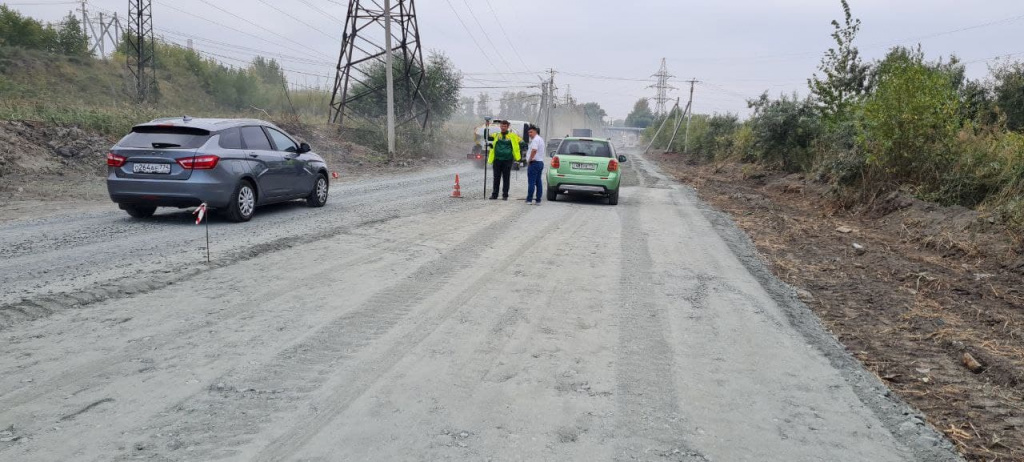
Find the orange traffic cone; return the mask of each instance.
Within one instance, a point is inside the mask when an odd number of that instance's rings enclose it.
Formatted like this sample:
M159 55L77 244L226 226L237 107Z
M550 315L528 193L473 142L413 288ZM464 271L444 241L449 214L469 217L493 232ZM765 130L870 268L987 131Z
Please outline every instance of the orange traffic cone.
M453 190L451 197L454 198L461 198L461 190L460 185L459 176L457 173L455 177L455 182Z

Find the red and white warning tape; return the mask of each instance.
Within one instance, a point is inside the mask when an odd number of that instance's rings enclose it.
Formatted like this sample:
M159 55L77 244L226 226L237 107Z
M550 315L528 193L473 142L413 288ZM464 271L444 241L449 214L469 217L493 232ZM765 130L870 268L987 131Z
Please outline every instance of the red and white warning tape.
M196 224L199 225L202 221L206 213L207 209L207 203L203 203L192 213L197 215Z

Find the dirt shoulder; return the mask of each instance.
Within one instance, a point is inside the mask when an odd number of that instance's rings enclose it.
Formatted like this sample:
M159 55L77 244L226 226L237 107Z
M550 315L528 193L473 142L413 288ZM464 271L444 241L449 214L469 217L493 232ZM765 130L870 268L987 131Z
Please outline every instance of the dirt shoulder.
M807 305L818 314L825 326L860 360L902 398L925 413L930 423L949 437L969 460L1024 460L1024 286L1021 282L1024 269L1021 240L999 226L997 220L969 210L936 206L899 195L890 196L871 213L836 210L825 196L825 188L796 175L772 174L733 164L713 166L688 165L677 155L653 156L667 172L694 186L703 199L729 214L750 236L777 276L797 289ZM979 363L969 368L967 354Z

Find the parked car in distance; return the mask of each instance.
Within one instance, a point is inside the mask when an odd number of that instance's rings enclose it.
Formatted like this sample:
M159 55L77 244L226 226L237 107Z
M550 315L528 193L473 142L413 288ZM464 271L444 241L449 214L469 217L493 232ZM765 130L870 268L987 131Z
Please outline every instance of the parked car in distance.
M112 201L134 218L152 217L158 207L188 208L206 203L209 208L222 211L229 220L239 222L251 220L257 206L304 198L311 207L323 207L328 199L329 179L327 166L323 158L313 152L307 143L300 143L280 128L268 122L252 119L213 119L187 117L158 119L132 127L132 131L114 145L107 157L107 188Z
M609 205L618 205L620 182L620 164L628 161L624 155L616 156L614 147L608 140L585 137L566 137L561 143L547 170L547 200L556 201L559 193L577 193L598 194L607 197Z
M553 138L547 140L546 150L548 151L547 157L553 157L556 153L559 146L563 138Z

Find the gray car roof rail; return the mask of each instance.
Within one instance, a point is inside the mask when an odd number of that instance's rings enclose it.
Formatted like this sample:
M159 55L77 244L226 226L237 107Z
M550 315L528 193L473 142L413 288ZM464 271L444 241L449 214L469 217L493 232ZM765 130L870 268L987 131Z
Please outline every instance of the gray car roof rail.
M141 127L172 124L176 126L196 128L206 130L212 132L218 132L225 129L249 125L257 125L273 127L277 126L269 122L257 119L237 118L192 118L187 121L182 117L167 117L154 119L149 122L138 124L134 127Z

